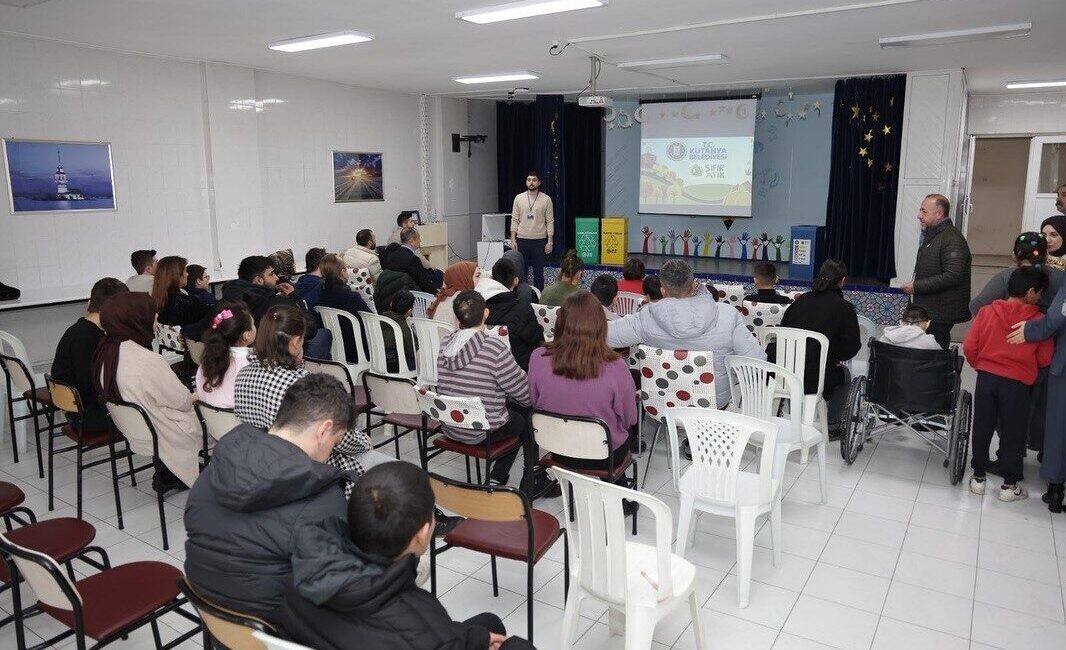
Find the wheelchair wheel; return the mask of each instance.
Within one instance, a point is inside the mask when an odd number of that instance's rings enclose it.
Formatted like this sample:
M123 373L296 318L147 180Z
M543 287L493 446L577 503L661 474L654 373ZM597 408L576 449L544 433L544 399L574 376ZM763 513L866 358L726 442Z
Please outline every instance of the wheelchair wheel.
M958 405L952 419L947 449L949 477L953 486L957 484L965 477L972 419L972 396L969 392L964 390L960 394Z
M846 425L840 440L840 452L843 459L849 466L853 463L862 449L870 420L868 416L869 407L866 402L867 386L867 380L865 376L861 376L853 380L848 396L844 412L846 419Z

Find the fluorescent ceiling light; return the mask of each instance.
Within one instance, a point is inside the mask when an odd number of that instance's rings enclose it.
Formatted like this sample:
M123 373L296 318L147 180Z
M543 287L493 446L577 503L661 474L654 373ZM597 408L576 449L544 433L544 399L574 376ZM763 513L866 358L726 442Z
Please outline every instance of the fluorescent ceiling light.
M307 36L273 42L268 45L269 49L285 52L299 52L303 51L371 41L375 38L372 34L350 30L331 33Z
M465 84L473 84L516 81L531 80L539 79L539 75L526 71L520 72L495 74L462 76L453 78L454 81Z
M600 7L608 4L608 0L527 0L457 12L454 16L458 19L478 24L485 24L576 10Z
M1006 83L1006 88L1011 89L1042 88L1066 86L1066 80L1050 80L1046 81L1012 81Z
M882 48L933 45L938 45L996 38L1008 38L1020 36L1027 36L1031 33L1032 23L1025 23L936 32L921 34L880 38L879 43Z
M729 62L729 56L722 54L708 54L710 55L689 56L664 59L624 62L618 64L618 67L624 69L663 69L714 64L721 64Z

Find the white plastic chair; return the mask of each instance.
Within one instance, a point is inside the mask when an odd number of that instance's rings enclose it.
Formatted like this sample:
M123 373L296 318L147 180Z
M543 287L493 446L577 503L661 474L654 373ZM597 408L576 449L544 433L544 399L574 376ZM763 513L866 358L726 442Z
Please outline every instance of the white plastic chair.
M186 345L191 361L198 366L201 364L204 352L204 343L186 338Z
M816 342L819 346L818 383L815 394L804 394L802 405L803 422L817 427L828 437L828 407L823 395L825 371L828 361L828 349L829 341L825 335L812 331L778 326L764 329L760 333L760 342L764 347L771 342L776 342L773 363L790 371L802 380L805 376L806 364L806 352L808 341ZM791 396L780 388L780 384L776 396L781 399L787 399Z
M320 316L325 327L332 334L331 350L330 354L333 360L346 364L356 382L363 372L371 368L371 356L363 343L363 325L361 319L344 310L322 306L318 306L314 308ZM356 361L348 363L341 322L347 322L351 329L354 341ZM370 341L370 335L365 338Z
M412 314L414 318L428 319L428 307L435 299L434 295L426 292L418 291L411 291L414 298L414 304Z
M256 630L252 632L252 636L264 646L266 650L312 650L311 648L275 637L266 632Z
M376 313L376 306L374 300L373 276L368 268L361 268L357 269L353 269L349 276L348 285L355 291L359 292L370 309Z
M576 639L580 607L583 600L593 599L607 605L611 634L625 634L625 649L630 650L646 650L651 648L654 631L659 622L688 603L697 650L704 650L705 645L694 581L695 566L669 549L673 530L673 518L670 510L661 500L649 495L559 468L553 468L548 472L559 480L564 493L573 493L573 504L565 498L563 523L567 530L567 542L576 580L571 581L562 624L561 650L571 650ZM623 510L623 499L636 502L654 517L655 532L654 545L627 540Z
M828 501L826 467L826 457L828 438L814 426L804 423L800 409L790 408L788 417L779 417L775 408L778 391L782 389L789 394L790 404L802 404L803 383L799 377L781 367L763 360L739 356L730 356L725 360L730 373L732 398L731 405L737 412L773 423L778 428L777 446L784 454L783 458L795 451L800 451L800 463L807 463L810 449L817 448L821 500L824 504ZM777 466L778 474L776 478L783 481L784 461Z
M434 319L409 317L408 321L416 347L415 355L417 375L417 384L424 386L437 386L437 374L436 365L442 339L447 335L456 331L456 326Z
M398 323L390 318L376 314L362 313L361 318L365 325L365 332L369 350L369 370L376 373L414 379L417 375L417 370L408 369L406 345L404 341L403 332ZM388 371L383 327L389 327L393 334L398 363L398 371L394 373Z
M869 369L869 360L870 354L869 341L876 338L880 335L881 329L873 320L865 316L859 315L857 318L861 333L862 345L857 355L844 364L848 367L852 377L867 376Z
M617 314L621 316L626 316L637 312L644 300L644 295L629 292L618 292L612 310Z
M675 553L683 556L695 527L695 510L735 518L737 561L738 607L748 607L756 519L765 513L770 516L774 566L780 560L781 528L780 481L775 479L775 470L777 428L766 421L740 414L714 409L690 408L672 408L667 410L666 417L669 432L674 487L680 495L679 521ZM753 437L761 440L763 448L757 473L742 471L744 449ZM691 447L692 463L682 475L680 468L680 445L678 425L685 429Z
M727 302L735 307L739 308L745 295L744 286L739 284L716 284L715 287L718 290L719 302Z
M512 348L509 336L509 332L506 326L498 325L500 326L486 326L485 329L486 333L490 335L499 337L505 344L509 350Z
M541 299L541 290L534 286L530 284L531 291L535 300L538 301Z
M543 330L545 342L552 342L554 338L554 332L560 307L546 305L532 302L531 307L535 315Z
M747 326L753 333L759 332L761 328L779 326L788 307L788 304L762 303L743 300L740 311Z

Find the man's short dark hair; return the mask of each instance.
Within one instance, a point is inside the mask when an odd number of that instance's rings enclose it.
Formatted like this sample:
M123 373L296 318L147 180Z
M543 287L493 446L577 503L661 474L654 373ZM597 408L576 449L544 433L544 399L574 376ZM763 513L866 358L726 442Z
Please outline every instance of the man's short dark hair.
M417 238L419 234L417 229L414 227L406 227L401 230L400 235L400 240L401 244L407 244L411 242Z
M691 288L694 276L692 267L687 263L678 259L671 259L662 265L659 274L661 284L672 296L677 297L687 296Z
M539 182L540 178L538 172L534 171L529 171L526 176L527 180L529 177L535 177Z
M305 272L310 273L317 270L322 259L327 253L326 249L318 247L314 247L309 249L305 255Z
M758 262L753 269L753 276L755 281L760 284L767 285L772 285L776 283L779 278L777 268L772 262Z
M137 274L142 274L156 255L156 250L136 250L131 255L131 264Z
M623 267L623 278L627 280L642 280L645 276L645 272L646 268L644 262L638 258L630 257L626 261Z
M1019 267L1013 271L1008 281L1008 286L1007 290L1008 296L1021 298L1026 296L1027 292L1031 289L1036 291L1041 294L1047 291L1050 283L1047 273L1042 269L1034 267Z
M920 306L911 304L905 308L900 319L902 323L915 325L921 323L926 322L931 320L927 311L925 308Z
M365 553L391 559L396 558L405 551L418 531L434 518L435 497L427 475L417 464L400 461L392 461L375 466L355 481L348 505L348 518L349 532L352 542Z
M519 277L517 269L513 262L505 258L501 258L495 262L492 268L491 277L508 289L512 289L512 284L515 279Z
M453 302L453 310L460 328L465 329L479 326L482 322L484 318L484 311L486 307L486 303L482 294L474 290L466 290L457 294Z
M331 420L334 424L334 430L348 430L356 425L356 411L353 399L349 391L336 378L320 373L310 373L289 386L280 404L272 428L293 428L299 430L304 430L325 420Z
M390 303L390 310L398 314L405 314L414 307L414 297L410 290L405 289L401 289L394 294Z
M614 276L607 274L601 274L593 280L590 287L590 291L604 307L610 307L618 293L618 284L617 280Z
M658 276L646 276L642 283L643 292L650 300L655 301L662 299L662 290L660 280Z
M409 212L401 212L397 217L396 222L397 226L401 226L409 220L413 219L413 215Z
M98 280L93 286L91 292L87 310L93 313L98 313L107 299L116 294L128 292L129 290L126 284L118 279L108 277Z
M946 218L950 216L950 201L944 195L933 193L934 194L929 194L924 198L928 199L932 199L934 203L942 213L943 217Z
M356 238L357 245L366 247L370 241L374 238L374 234L372 230L368 229L363 229L358 232Z
M269 257L258 255L245 257L241 262L238 268L238 277L243 280L251 282L257 277L266 273L268 269L274 268L274 264Z

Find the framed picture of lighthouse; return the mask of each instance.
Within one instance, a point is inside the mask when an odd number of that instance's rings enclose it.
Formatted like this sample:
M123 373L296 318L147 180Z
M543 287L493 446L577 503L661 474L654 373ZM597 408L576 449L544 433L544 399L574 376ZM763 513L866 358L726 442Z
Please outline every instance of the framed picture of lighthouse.
M3 139L3 149L12 214L112 210L116 208L110 143Z

